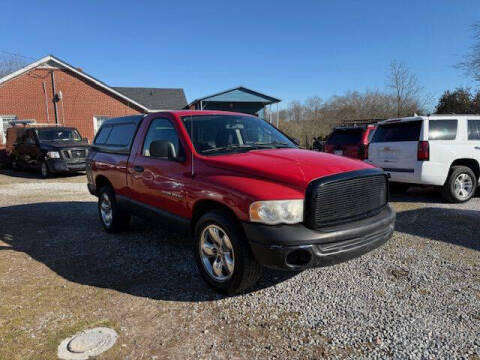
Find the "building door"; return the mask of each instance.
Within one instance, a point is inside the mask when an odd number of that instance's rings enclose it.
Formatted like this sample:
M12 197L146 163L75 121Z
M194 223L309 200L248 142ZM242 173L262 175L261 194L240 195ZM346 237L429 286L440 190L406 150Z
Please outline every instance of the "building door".
M6 143L6 138L7 128L10 127L10 121L12 121L16 120L16 116L14 115L0 115L0 145L5 145Z

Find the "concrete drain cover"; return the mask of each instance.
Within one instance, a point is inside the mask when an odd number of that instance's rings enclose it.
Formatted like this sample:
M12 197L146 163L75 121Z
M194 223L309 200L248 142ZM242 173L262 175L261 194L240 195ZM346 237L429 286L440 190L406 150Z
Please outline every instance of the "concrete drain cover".
M112 347L115 343L118 337L117 333L112 329L103 327L99 327L81 332L73 336L62 341L58 348L58 358L66 360L86 360L92 357L99 355Z

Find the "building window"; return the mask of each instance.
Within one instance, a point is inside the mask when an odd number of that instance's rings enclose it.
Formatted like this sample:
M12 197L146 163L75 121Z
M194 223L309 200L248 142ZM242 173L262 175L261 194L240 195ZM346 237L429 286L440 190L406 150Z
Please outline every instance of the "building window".
M104 121L109 119L112 117L106 116L94 116L93 118L93 122L94 134L96 134L98 130L99 130L101 126Z
M14 115L0 115L0 143L5 144L6 144L6 136L7 130L11 125L10 126L10 121L12 121L16 120L16 116Z

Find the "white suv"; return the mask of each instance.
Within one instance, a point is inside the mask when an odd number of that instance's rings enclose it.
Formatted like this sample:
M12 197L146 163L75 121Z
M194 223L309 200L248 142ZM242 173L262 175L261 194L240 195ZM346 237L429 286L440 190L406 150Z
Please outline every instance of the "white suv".
M442 193L446 200L453 202L466 202L475 194L479 182L480 172L480 115L430 115L386 120L379 123L368 150L368 161L390 173L393 186L402 184L405 188L410 184L418 184L442 186Z

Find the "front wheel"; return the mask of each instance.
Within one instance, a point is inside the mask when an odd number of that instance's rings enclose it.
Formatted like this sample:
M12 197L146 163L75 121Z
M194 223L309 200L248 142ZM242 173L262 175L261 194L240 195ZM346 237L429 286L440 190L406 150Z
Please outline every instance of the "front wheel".
M442 190L442 194L445 200L454 203L460 203L465 202L471 199L474 195L478 185L477 178L474 173L469 167L461 166L453 166L450 172L450 174Z
M110 186L106 186L101 188L99 192L98 205L98 211L100 220L103 226L106 231L112 233L116 233L127 229L130 221L130 215L122 211L118 208L113 188Z
M49 177L50 176L50 172L47 163L44 161L42 161L40 167L40 173L42 178L45 179Z
M194 238L194 253L198 268L203 278L211 287L217 291L228 294L232 294L239 293L254 285L261 276L262 268L254 258L239 225L237 221L226 213L218 210L214 210L203 215L195 225Z

